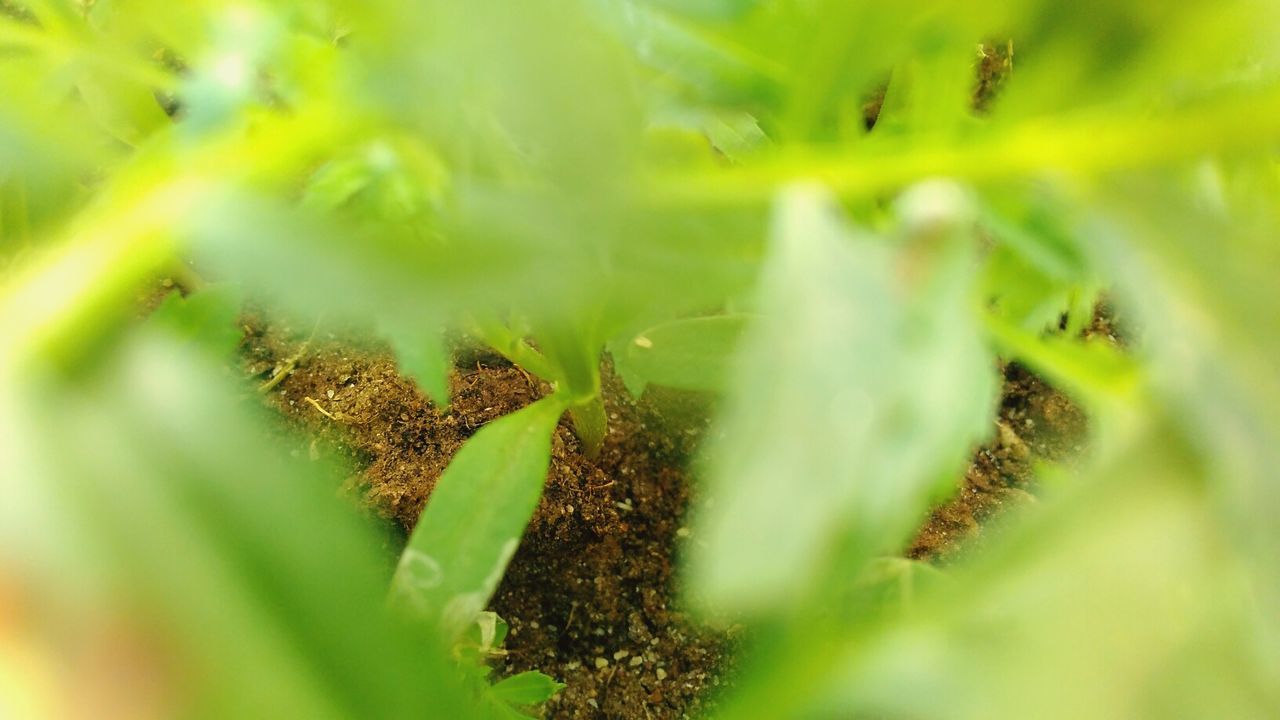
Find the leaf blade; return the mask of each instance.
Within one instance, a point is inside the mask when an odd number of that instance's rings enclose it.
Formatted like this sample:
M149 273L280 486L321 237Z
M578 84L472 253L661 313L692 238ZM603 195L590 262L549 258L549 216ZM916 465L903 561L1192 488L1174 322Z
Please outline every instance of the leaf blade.
M463 446L439 480L401 558L392 582L392 601L412 613L433 619L455 636L482 610L500 579L539 500L550 459L552 433L566 406L562 396L553 395L485 426Z
M538 671L527 671L506 678L490 687L490 691L496 699L515 706L529 706L545 702L566 686L551 677Z
M620 349L626 367L646 382L680 389L714 391L725 389L729 360L752 316L741 314L730 314L678 320L653 327L639 334Z

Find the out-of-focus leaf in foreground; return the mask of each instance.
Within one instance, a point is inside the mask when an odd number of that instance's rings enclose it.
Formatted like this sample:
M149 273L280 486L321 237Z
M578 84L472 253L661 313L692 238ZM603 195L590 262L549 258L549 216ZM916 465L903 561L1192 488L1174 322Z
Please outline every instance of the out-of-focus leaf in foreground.
M1092 468L1086 481L1050 496L980 554L951 569L949 582L918 594L911 606L876 623L854 624L816 638L804 651L773 659L742 679L743 691L716 716L738 720L783 717L944 717L976 720L993 717L1082 718L1267 718L1280 698L1273 652L1263 638L1251 637L1259 622L1248 581L1250 570L1236 561L1227 530L1207 515L1192 456L1166 428L1129 447L1123 462Z
M170 292L150 316L150 322L165 327L177 337L202 345L212 353L227 356L242 340L242 330L237 324L242 298L238 288L228 285L216 285L202 289L187 298L177 292Z
M0 429L6 450L0 456L0 570L8 592L16 592L40 643L54 708L118 706L122 716L250 717L255 716L334 718L376 715L415 716L428 707L446 717L467 717L468 710L438 637L399 622L384 604L389 569L375 535L335 493L340 479L334 469L290 460L257 415L235 398L246 389L229 383L179 336L165 332L166 322L156 322L150 330L101 357L103 363L82 377L69 377L49 365L3 363L7 391L0 400ZM112 658L125 657L139 681L110 696L95 696L120 669ZM101 657L101 664L82 665L76 657Z
M948 492L971 445L988 431L994 403L994 363L982 343L969 308L973 301L970 271L974 246L966 225L964 205L953 186L941 183L923 186L905 202L903 246L847 226L826 193L808 185L784 191L776 204L772 244L758 293L761 316L746 335L720 442L712 449L706 489L711 505L702 511L697 531L702 541L691 553L692 590L718 608L759 613L796 603L837 557L843 559L842 572L853 576L874 556L899 550L930 505Z

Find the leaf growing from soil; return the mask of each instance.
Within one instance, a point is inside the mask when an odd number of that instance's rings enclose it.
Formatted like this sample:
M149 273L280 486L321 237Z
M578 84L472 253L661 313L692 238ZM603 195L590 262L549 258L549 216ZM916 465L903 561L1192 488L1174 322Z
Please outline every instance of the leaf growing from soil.
M383 328L394 349L400 368L415 381L437 406L446 406L449 402L448 370L450 358L440 331L419 317L416 322L393 321L384 319Z
M693 591L721 610L766 613L798 602L825 577L852 578L876 555L899 550L930 505L951 489L971 445L989 430L995 395L994 365L970 311L972 243L956 188L940 183L921 187L902 208L905 245L898 251L888 241L847 228L822 189L801 186L783 193L777 204L771 249L758 291L762 317L745 335L721 440L710 454L707 496L714 501L701 514L697 542L690 551Z
M441 623L449 634L455 635L475 620L499 582L539 501L550 458L552 433L566 405L562 396L553 395L485 426L464 445L440 477L396 570L392 588L392 601L411 612Z
M489 688L495 698L511 705L520 706L536 705L549 699L565 686L549 676L537 671L527 671L504 679Z
M673 321L645 330L619 350L621 361L629 371L645 381L678 389L712 391L723 390L726 383L728 363L750 318L742 313Z

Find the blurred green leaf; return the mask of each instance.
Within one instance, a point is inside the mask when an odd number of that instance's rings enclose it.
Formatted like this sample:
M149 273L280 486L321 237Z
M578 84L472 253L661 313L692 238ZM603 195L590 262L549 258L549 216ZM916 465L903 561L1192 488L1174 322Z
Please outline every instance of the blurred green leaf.
M413 715L430 706L452 717L473 716L437 636L399 622L384 607L388 565L375 533L334 493L343 476L335 467L291 461L274 432L236 398L243 390L184 341L167 333L144 332L99 358L101 364L73 381L51 368L25 367L21 382L6 376L0 419L6 450L0 458L0 561L8 580L42 597L62 597L35 614L39 623L55 635L71 627L107 643L101 650L116 658L116 642L137 650L138 672L181 675L182 681L166 688L167 713L186 716L223 717L269 714L334 718L383 713ZM124 705L149 702L134 689L118 696ZM352 664L382 667L378 673L351 673ZM12 372L6 352L0 367Z
M186 297L177 292L170 292L149 317L149 322L168 329L183 340L201 345L215 355L227 356L241 343L242 331L237 322L242 303L242 296L238 288L227 283L204 288Z
M449 375L451 359L440 330L434 327L423 318L418 318L416 322L405 320L390 326L384 320L382 332L389 339L401 371L411 377L437 406L443 407L449 404Z
M653 327L638 334L628 342L620 344L615 360L643 383L651 383L689 390L720 390L726 387L729 362L745 329L751 321L751 316L735 314L678 320Z
M1070 394L1090 408L1101 409L1111 404L1132 402L1140 389L1142 375L1136 361L1103 339L1080 340L1060 335L1043 335L1027 331L988 313L986 327L1000 352L1009 358L1024 363L1035 372Z
M88 71L82 76L77 85L80 98L85 103L90 117L108 133L120 141L132 146L137 146L153 132L170 124L169 120L158 102L151 88L130 83L107 73Z
M741 101L775 97L779 91L778 83L784 74L783 69L767 55L755 51L712 29L688 21L651 3L628 0L606 2L608 23L635 52L640 61L682 84L695 89L708 99L715 101Z
M752 10L762 0L642 0L651 4L661 6L673 11L696 17L717 20L725 20L737 18Z
M846 226L825 191L804 185L784 192L776 205L772 251L760 283L760 319L746 335L726 414L724 440L713 446L707 483L714 505L702 510L697 527L704 540L690 553L692 591L717 609L755 613L780 611L801 601L838 557L843 574L856 573L877 554L898 551L932 503L952 487L970 446L989 431L995 392L993 366L968 309L973 300L968 271L973 249L970 237L914 238L915 248L895 252L886 241ZM921 232L933 233L930 222L960 228L947 186L922 187L904 213L904 223L923 223Z

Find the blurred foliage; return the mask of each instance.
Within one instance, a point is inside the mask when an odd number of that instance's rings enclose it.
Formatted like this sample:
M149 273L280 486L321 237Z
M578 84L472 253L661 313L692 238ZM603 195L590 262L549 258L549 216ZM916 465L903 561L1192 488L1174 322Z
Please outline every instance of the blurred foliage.
M588 449L605 437L599 363L605 347L634 393L651 383L724 392L721 431L700 468L708 497L685 570L692 604L750 627L744 670L719 704L719 717L1268 717L1280 703L1280 398L1280 284L1280 165L1280 10L1266 0L873 3L842 0L558 0L451 3L92 0L0 0L0 702L16 716L57 716L91 706L98 716L501 717L556 690L551 679L523 677L476 690L476 664L454 661L459 626L484 605L535 502L552 420L566 409ZM411 545L454 575L396 613L385 603L393 569L370 530L334 497L340 472L283 458L248 389L225 372L243 294L310 326L320 316L382 336L434 400L447 403L445 332L466 331L557 386L553 399L498 422L463 449ZM953 489L968 450L993 429L995 357L1022 362L1072 395L1091 416L1091 452L977 553L939 571L893 559L932 504ZM1079 339L1103 290L1133 327L1125 350ZM167 273L214 283L137 321L135 296ZM990 38L1009 39L1001 78L974 79ZM103 700L93 692L121 664L149 680Z

